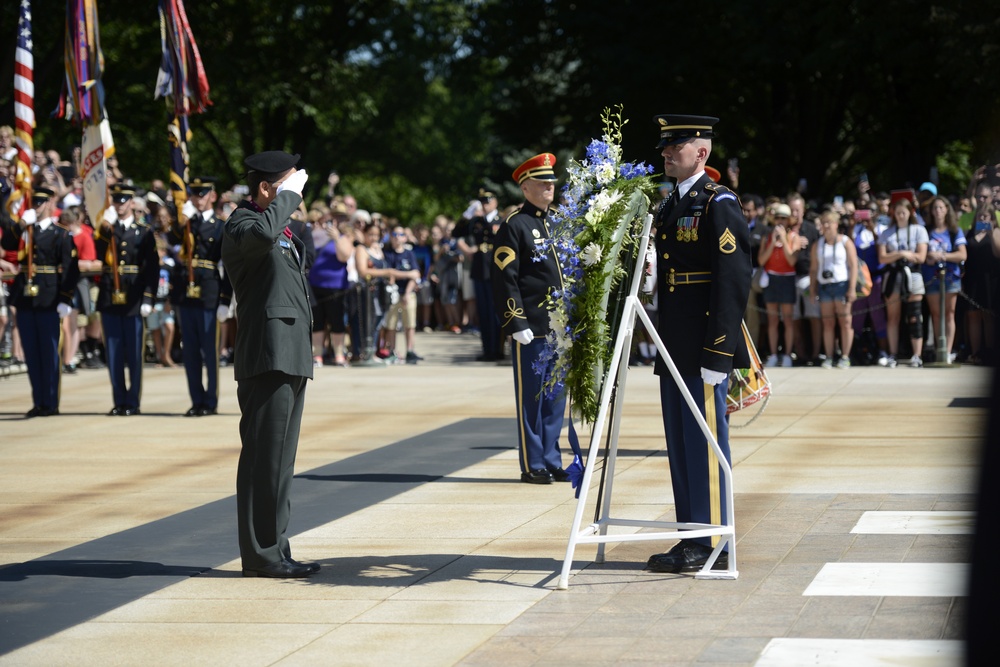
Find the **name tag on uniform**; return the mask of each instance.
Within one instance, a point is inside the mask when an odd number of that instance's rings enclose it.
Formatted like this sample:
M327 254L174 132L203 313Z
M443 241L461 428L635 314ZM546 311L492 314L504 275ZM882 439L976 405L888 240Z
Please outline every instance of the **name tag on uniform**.
M283 240L279 241L279 245L283 248L288 249L290 248L290 244L286 241Z

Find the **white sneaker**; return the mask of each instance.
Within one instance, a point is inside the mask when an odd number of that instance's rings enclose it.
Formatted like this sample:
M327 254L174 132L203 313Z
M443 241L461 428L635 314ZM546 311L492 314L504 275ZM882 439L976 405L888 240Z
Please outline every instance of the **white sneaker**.
M886 358L886 362L885 366L889 368L894 368L897 366L897 362L896 358L892 355L891 355Z
M825 369L829 369L833 368L833 362L831 358L824 358L821 363L821 367Z
M919 368L923 366L922 359L917 355L913 355L909 361L909 366L915 368Z
M778 366L778 358L776 354L770 354L767 358L764 366L769 368Z
M783 355L782 362L782 367L793 367L792 357L787 354Z
M841 356L836 363L836 368L841 369L845 369L850 368L851 364L849 358L845 356Z
M957 356L957 353L951 352L953 353L949 353L948 358L948 363L950 364L954 363Z
M890 357L884 353L880 355L878 361L877 359L877 364L881 367L887 367L889 362Z

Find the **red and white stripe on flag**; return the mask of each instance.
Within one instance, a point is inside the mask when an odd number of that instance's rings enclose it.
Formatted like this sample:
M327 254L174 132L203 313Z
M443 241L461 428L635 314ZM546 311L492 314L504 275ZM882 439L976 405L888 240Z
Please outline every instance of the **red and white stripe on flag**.
M15 132L16 159L17 163L14 187L19 194L11 197L12 213L19 216L30 206L31 186L31 164L33 152L33 131L35 126L33 70L33 50L31 24L31 7L30 0L19 0L19 16L14 73Z

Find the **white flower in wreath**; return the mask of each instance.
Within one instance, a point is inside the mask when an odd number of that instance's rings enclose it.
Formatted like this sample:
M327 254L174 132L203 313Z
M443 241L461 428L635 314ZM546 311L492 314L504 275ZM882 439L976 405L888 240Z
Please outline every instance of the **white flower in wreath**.
M613 163L603 163L597 167L595 175L598 185L605 186L613 181L618 176Z
M580 259L584 266L588 268L600 262L602 255L602 250L600 246L595 243L591 242L580 252Z
M553 310L549 312L549 322L550 330L554 333L556 346L557 351L561 354L570 348L572 344L572 339L567 335L566 330L568 322L568 318L565 312L561 310Z
M596 224L605 214L610 208L622 198L622 194L620 191L610 192L603 190L593 197L589 203L589 208L584 218L592 225Z

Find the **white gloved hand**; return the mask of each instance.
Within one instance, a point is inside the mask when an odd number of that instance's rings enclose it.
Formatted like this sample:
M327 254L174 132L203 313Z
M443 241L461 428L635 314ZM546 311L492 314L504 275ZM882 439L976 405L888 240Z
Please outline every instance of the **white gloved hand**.
M153 309L152 305L143 303L140 307L140 315L144 318L150 315Z
M118 219L118 214L114 207L109 207L104 210L103 217L105 222L110 225L115 223Z
M229 317L229 305L218 305L216 313L217 319L220 323L226 321Z
M523 345L527 345L533 340L534 336L530 329L524 329L516 332L512 334L513 339L519 343Z
M705 384L713 386L717 385L726 380L728 374L715 371L701 367L701 375Z
M299 169L285 180L285 181L277 186L277 193L287 190L295 193L301 195L308 178L307 172L303 169Z
M37 221L37 212L33 209L29 209L25 211L21 217L21 221L27 226L34 225Z
M72 309L70 305L65 303L57 303L57 312L60 318L67 317L71 313Z
M189 219L193 218L194 216L198 214L198 210L190 200L188 200L183 204L181 211L182 214Z

